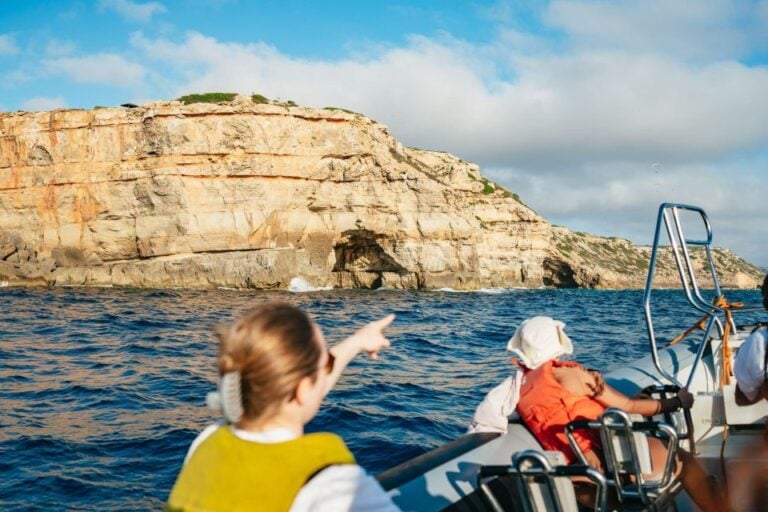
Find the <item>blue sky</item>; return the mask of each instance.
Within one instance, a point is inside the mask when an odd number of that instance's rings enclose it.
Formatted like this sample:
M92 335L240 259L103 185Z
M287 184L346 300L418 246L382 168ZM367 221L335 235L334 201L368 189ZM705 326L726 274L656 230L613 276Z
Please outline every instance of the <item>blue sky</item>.
M768 190L768 0L460 1L383 2L358 0L325 2L216 0L162 1L105 0L71 1L0 1L0 111L78 108L175 98L185 93L211 91L256 92L310 106L339 106L362 112L384 123L406 145L449 151L481 165L482 173L520 194L523 200L550 221L571 228L648 243L658 204L666 200L704 205L712 215L716 243L729 247L753 262L768 267L763 241L768 237L763 191Z

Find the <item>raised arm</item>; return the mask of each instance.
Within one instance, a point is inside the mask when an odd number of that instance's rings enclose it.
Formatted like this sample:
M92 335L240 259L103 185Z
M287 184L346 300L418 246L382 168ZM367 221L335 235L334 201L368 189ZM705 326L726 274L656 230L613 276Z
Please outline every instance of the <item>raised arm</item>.
M379 351L390 346L390 342L384 335L384 329L393 322L395 315L391 314L381 319L369 323L341 342L331 348L330 352L335 359L333 369L328 378L325 393L330 392L344 370L352 359L361 352L367 352L372 359L377 359Z

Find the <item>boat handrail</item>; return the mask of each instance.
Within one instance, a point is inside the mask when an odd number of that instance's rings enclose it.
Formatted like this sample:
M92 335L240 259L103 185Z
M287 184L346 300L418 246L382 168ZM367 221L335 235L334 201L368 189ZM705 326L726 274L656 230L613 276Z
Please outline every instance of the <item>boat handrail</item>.
M714 300L708 302L702 295L691 258L691 247L703 247L706 255L707 269L712 277L715 299L722 294L712 252L712 228L706 212L698 206L676 203L662 203L659 208L653 244L650 257L648 275L643 298L643 306L653 363L660 374L671 382L681 387L688 386L692 383L711 332L714 325L721 338L724 332L723 319L725 308L714 304ZM659 360L657 342L654 330L650 303L653 280L656 268L658 253L662 243L662 225L663 225L687 301L696 310L709 317L704 332L703 339L699 346L686 384L681 383L678 379L663 369ZM702 239L689 238L685 235L680 217L680 211L688 211L699 215L704 225L706 236ZM752 308L746 308L738 311L748 312L757 310ZM736 328L735 324L731 318L731 329L735 332Z

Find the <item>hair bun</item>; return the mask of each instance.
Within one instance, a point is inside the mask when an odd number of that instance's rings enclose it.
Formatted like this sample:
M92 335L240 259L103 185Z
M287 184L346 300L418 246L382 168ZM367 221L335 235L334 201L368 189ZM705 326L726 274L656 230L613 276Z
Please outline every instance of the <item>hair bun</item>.
M233 358L229 354L225 354L220 356L218 361L219 363L219 369L221 373L225 373L230 372L235 370L235 363Z

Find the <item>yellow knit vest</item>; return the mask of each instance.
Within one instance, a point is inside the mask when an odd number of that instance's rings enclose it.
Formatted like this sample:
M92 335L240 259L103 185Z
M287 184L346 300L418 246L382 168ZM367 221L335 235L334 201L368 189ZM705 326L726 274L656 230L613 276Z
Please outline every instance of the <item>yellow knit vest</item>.
M292 441L270 444L243 440L234 435L229 426L221 426L200 444L180 473L169 498L167 510L191 512L235 511L287 511L300 490L309 479L326 466L337 464L355 464L355 459L340 437L329 433L317 433L305 435Z

